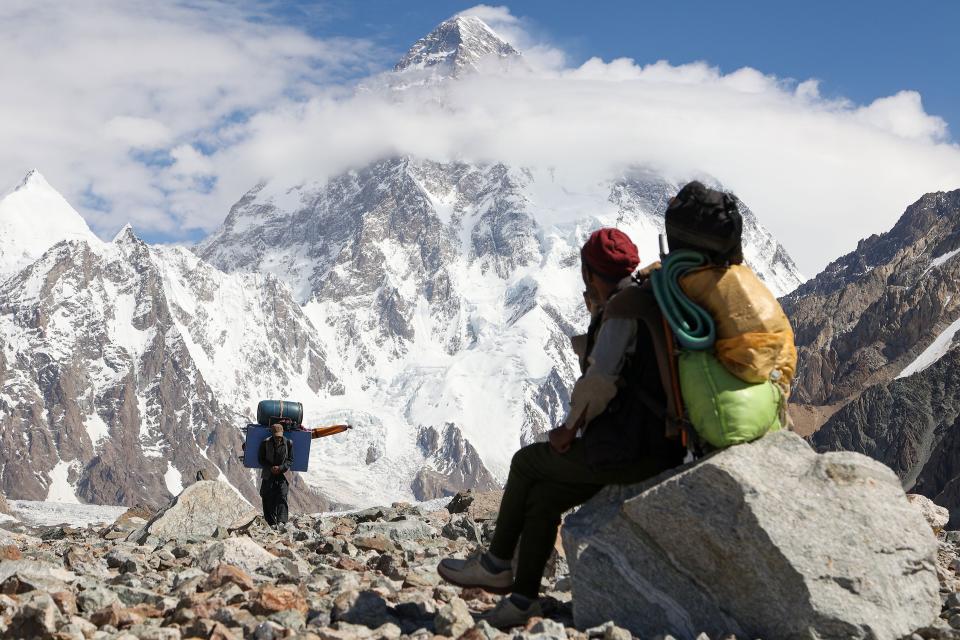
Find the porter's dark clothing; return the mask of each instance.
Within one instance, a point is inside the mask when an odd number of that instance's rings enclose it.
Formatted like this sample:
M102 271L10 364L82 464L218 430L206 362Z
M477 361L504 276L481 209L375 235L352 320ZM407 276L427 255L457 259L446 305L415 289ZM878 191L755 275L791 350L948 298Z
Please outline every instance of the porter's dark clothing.
M519 541L518 564L512 591L531 598L538 596L543 571L555 542L562 513L586 501L607 484L629 484L639 482L682 463L685 451L679 442L665 438L664 420L656 416L641 399L641 390L647 398L663 400L664 394L649 332L641 322L636 322L629 330L637 337L625 346L614 395L599 415L589 420L584 437L574 441L567 453L557 453L546 443L532 444L518 451L512 459L490 552L499 559L511 559ZM599 317L591 326L587 344L591 350L603 322Z
M293 457L293 445L291 440L285 438L278 441L275 437L270 437L262 442L257 456L262 469L260 493L263 503L264 517L271 526L287 522L288 516L288 500L289 484L285 475L292 463ZM271 470L274 465L280 468L280 473L274 475Z

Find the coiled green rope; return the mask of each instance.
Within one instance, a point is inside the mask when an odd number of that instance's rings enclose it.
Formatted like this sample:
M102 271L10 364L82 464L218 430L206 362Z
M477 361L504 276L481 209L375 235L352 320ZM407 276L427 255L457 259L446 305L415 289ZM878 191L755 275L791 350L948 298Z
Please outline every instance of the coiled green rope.
M709 313L691 301L683 291L679 283L679 278L692 269L702 266L708 261L703 254L692 250L682 249L670 253L663 259L661 268L651 274L653 292L664 316L677 339L679 346L685 349L699 351L711 349L714 345L716 337L715 323Z

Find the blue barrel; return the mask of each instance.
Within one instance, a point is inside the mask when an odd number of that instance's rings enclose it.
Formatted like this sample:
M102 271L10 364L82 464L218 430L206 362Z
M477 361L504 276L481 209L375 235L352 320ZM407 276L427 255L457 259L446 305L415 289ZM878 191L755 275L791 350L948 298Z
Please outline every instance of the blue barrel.
M277 422L281 421L285 422L289 420L292 426L301 426L303 418L303 405L299 402L280 400L263 400L258 403L257 412L257 423L268 427Z

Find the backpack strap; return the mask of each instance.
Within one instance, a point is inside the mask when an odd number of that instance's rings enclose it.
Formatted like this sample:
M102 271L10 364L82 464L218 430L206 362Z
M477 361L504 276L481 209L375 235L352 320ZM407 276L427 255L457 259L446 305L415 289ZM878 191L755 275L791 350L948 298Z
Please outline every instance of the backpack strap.
M604 316L608 318L625 318L637 320L643 323L651 337L661 381L667 402L666 411L645 393L640 398L654 414L664 419L666 438L685 438L686 430L683 426L685 422L675 354L673 348L673 335L662 314L658 304L649 285L645 283L641 285L630 285L613 296L607 303L604 310Z

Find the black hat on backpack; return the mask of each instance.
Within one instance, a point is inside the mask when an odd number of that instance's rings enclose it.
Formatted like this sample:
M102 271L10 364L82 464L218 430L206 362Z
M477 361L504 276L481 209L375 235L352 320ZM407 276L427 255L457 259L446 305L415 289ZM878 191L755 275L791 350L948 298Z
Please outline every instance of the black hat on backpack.
M693 181L684 186L672 200L665 213L665 223L667 239L670 251L681 249L691 249L704 253L713 264L738 264L743 262L741 238L742 234L742 217L738 208L737 199L731 194L708 188L698 181Z

